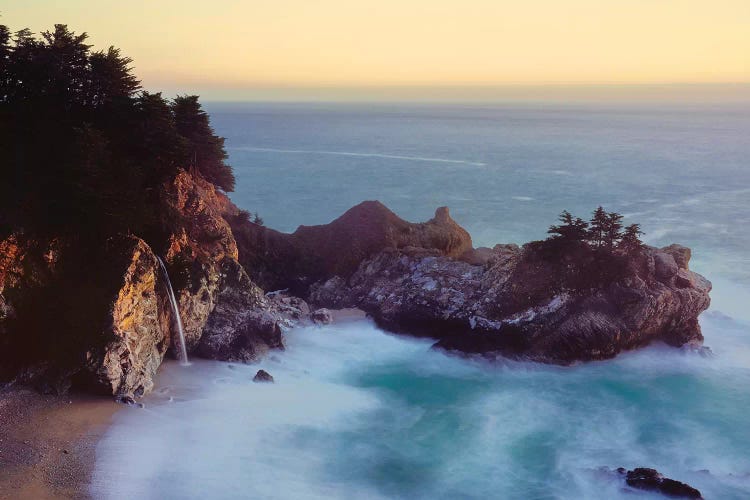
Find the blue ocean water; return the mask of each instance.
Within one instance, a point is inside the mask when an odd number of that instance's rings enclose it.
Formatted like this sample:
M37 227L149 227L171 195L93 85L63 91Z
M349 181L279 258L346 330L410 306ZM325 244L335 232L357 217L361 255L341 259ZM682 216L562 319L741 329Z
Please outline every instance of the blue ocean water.
M651 245L678 242L693 248L692 268L714 281L713 303L700 320L712 358L656 345L609 361L563 368L512 362L492 364L450 357L429 349L430 342L387 335L365 320L287 332L287 349L252 367L199 361L186 368L167 362L145 409L123 411L98 447L92 493L103 498L517 498L530 499L649 498L649 494L624 492L622 483L598 468L649 466L700 488L707 498L750 498L750 271L750 106L533 105L277 104L225 103L208 106L215 129L224 137L237 177L236 204L260 214L269 226L288 232L300 225L327 223L361 200L378 199L409 221L428 220L437 206L448 205L454 218L471 232L476 246L539 239L563 208L584 216L599 204L625 214L627 223L640 222ZM278 383L268 387L249 382L259 366L271 372Z

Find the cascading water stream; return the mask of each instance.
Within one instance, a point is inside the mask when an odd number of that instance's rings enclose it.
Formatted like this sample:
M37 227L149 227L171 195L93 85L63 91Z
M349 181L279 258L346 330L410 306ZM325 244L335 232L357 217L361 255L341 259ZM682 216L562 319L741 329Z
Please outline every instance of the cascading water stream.
M166 267L162 259L157 256L157 258L166 281L167 289L171 304L179 336L180 348L180 363L183 365L189 365L183 328L177 302Z

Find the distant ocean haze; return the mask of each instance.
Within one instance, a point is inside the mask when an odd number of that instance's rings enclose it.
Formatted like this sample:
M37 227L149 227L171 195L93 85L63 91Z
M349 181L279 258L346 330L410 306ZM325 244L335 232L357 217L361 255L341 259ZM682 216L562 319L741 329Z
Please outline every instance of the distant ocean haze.
M648 104L574 105L553 104L519 105L439 105L392 103L360 104L288 103L283 104L217 103L208 105L216 131L227 138L227 148L238 179L233 199L244 208L260 212L268 226L291 232L300 224L325 224L362 200L377 199L408 220L427 220L437 206L448 205L454 218L470 231L477 246L544 238L547 228L564 208L586 219L597 205L626 214L625 223L641 223L648 243L661 246L677 241L694 249L695 267L750 285L750 266L745 249L750 248L750 233L737 229L750 224L750 124L750 105L725 104L707 105Z

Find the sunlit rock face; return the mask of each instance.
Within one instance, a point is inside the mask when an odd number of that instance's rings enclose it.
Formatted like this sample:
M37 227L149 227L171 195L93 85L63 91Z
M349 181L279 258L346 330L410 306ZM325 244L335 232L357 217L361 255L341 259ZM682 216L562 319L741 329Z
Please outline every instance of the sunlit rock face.
M166 199L165 210L173 221L170 225L172 231L164 254L175 289L183 321L186 344L190 353L197 349L205 324L215 307L221 284L221 269L225 261L236 261L238 256L237 246L230 227L222 215L232 205L226 196L218 191L213 184L182 171L165 187Z
M544 362L566 364L571 362L610 358L622 351L661 341L673 346L700 345L703 340L697 318L709 305L710 282L688 269L689 249L675 245L662 249L646 247L640 252L603 262L575 255L544 258L532 246L498 245L490 252L482 252L484 264L473 263L476 259L453 259L428 251L385 251L365 261L347 281L337 276L311 287L310 301L316 304L334 307L360 307L373 316L380 325L391 330L436 338L438 347L468 353L499 354Z
M133 236L116 236L102 241L94 248L86 249L73 238L34 238L14 233L0 244L0 293L2 305L0 324L3 347L0 362L4 380L12 382L30 383L45 392L65 392L74 381L96 392L117 395L143 394L153 387L152 380L168 346L169 317L165 311L165 290L158 273L156 257L145 242Z
M118 396L143 395L153 389L153 379L169 345L170 318L165 286L155 254L147 244L139 238L122 236L110 239L107 243L105 250L114 270L119 270L120 282L112 301L107 318L109 325L102 334L111 340L101 349L93 349L87 353L87 368L92 374L96 383L104 390Z

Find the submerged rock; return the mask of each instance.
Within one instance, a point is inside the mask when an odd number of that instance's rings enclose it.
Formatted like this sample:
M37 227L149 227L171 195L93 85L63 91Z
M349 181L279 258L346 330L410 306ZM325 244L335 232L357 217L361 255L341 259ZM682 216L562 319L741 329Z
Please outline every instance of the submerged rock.
M636 468L632 470L625 470L623 467L616 470L621 474L625 476L626 484L631 487L643 490L656 492L672 498L679 498L695 500L699 500L703 498L701 492L687 484L665 477L655 469L649 468Z
M331 311L325 308L321 308L316 310L311 314L311 318L315 324L325 325L329 324L333 322L333 317Z
M253 382L260 383L273 383L274 379L269 373L264 370L258 370L253 379Z

